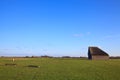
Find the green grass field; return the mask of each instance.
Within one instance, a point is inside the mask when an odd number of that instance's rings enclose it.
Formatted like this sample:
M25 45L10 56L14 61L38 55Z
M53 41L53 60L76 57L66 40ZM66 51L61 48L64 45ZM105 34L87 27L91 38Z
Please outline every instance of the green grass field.
M16 58L14 62L12 62L12 58L0 58L0 80L120 80L120 59L115 59L104 61L105 60L99 61L86 60L78 59L69 59L51 58ZM26 67L29 65L34 65L41 66L38 68L30 67ZM5 64L14 64L12 63L17 64L16 66L12 66L10 65L6 66Z

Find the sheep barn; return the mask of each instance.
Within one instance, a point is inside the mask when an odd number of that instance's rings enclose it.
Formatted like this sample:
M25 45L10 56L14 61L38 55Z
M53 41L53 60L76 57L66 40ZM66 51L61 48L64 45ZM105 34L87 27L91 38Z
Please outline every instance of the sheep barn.
M93 60L108 60L109 59L109 55L105 52L99 48L97 47L89 47L88 50L88 59Z

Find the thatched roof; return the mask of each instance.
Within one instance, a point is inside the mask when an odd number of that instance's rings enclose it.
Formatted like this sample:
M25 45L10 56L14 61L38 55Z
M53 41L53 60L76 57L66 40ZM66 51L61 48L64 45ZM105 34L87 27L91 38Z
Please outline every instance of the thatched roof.
M89 52L91 55L100 56L110 56L108 54L99 48L97 47L89 47Z

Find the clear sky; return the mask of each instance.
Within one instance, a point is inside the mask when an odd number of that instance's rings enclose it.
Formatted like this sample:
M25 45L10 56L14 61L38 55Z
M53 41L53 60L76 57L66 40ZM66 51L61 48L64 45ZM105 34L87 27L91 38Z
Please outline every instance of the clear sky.
M120 56L120 0L0 0L0 56L30 56L34 55L34 56L38 55L39 56L43 55L58 56L87 56L88 46L97 46L101 48L105 51L111 56Z

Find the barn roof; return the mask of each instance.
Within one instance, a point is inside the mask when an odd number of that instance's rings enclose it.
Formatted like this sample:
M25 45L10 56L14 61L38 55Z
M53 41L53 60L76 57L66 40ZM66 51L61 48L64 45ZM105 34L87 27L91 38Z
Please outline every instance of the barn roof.
M98 56L96 55L100 56L98 55L104 56L108 56L108 54L99 48L97 47L89 47L90 54L93 55Z

